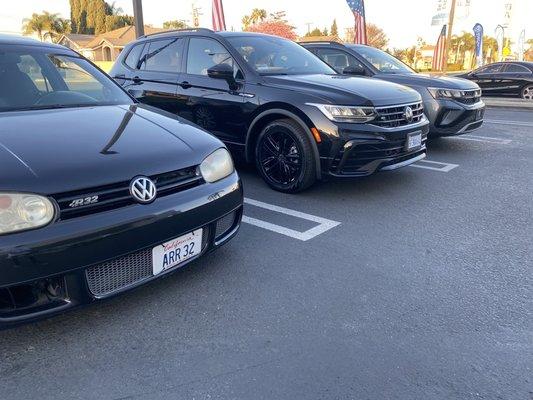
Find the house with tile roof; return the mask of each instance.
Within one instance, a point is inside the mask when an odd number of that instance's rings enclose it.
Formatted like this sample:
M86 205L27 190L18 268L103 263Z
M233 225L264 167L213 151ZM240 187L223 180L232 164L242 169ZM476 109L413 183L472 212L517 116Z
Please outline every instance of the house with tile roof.
M92 61L114 61L118 56L125 46L136 38L135 30L135 26L127 26L98 35L74 34L66 34L61 36L57 43L73 49ZM145 26L145 34L150 34L165 31L161 28L154 28L149 26Z

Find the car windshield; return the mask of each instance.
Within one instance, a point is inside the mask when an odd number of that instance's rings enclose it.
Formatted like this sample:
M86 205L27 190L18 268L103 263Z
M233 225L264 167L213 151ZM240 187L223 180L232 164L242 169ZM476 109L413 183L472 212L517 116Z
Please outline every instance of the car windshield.
M290 75L313 74L335 74L337 73L321 60L299 45L289 40L285 39L268 36L238 36L228 38L228 40L239 52L251 67L257 71L260 75Z
M373 65L378 70L382 73L415 73L415 71L405 64L396 58L381 50L372 47L364 46L350 46L360 55Z
M11 111L62 108L119 104L130 104L134 102L108 77L84 59L76 56L45 53L42 49L20 50L13 50L6 46L0 48L0 111Z

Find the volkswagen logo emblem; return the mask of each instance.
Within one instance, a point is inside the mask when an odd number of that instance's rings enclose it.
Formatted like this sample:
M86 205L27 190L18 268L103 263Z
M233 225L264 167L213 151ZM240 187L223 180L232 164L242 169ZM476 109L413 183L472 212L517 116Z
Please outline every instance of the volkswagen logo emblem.
M413 111L411 107L407 106L404 111L404 116L405 120L409 123L413 121L413 117L414 117Z
M150 179L144 176L140 176L133 179L130 185L130 193L135 200L140 203L145 204L151 203L155 200L157 193L157 189L155 183Z

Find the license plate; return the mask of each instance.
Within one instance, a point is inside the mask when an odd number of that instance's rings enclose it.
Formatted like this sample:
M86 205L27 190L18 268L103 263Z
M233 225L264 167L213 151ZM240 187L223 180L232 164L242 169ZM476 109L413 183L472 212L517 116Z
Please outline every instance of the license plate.
M167 242L153 248L152 253L153 275L157 275L180 264L197 255L201 252L202 236L202 229L199 229L179 237Z
M407 139L407 150L411 150L420 147L422 143L422 134L420 133L413 133L415 134L410 134Z

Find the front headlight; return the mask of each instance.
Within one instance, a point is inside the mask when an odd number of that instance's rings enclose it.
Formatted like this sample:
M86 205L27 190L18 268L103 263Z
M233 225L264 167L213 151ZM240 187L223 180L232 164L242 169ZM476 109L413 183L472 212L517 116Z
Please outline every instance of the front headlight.
M481 90L462 90L439 88L428 88L428 90L432 96L436 99L454 99L472 97L477 97L481 96Z
M54 207L50 200L44 197L38 195L30 194L4 193L0 192L0 234L12 233L20 231L38 228L46 225L53 220L55 213Z
M307 105L315 106L329 119L337 122L360 123L365 123L371 121L376 118L376 110L372 107L345 106L321 104L307 103Z
M220 148L206 157L200 165L200 171L205 181L212 183L224 178L228 176L234 172L234 166L230 153L224 148Z

